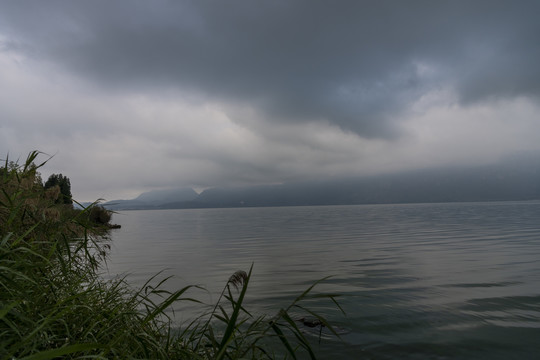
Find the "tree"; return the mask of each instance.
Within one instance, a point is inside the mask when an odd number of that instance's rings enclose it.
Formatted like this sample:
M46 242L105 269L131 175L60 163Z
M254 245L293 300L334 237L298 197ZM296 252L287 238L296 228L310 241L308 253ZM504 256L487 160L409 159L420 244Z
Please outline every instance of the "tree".
M69 178L64 176L61 174L52 174L44 184L44 188L47 189L57 186L60 188L60 195L56 201L56 203L67 204L71 204L73 203L71 191L71 187Z

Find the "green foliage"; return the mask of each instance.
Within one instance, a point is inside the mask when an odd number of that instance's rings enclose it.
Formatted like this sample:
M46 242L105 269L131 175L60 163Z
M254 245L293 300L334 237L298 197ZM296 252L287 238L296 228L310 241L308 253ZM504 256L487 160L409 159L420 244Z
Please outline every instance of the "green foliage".
M95 205L90 208L89 213L89 217L90 221L96 224L105 225L109 224L112 217L112 212L99 205Z
M52 174L44 184L44 188L47 189L57 186L60 188L60 195L56 201L56 203L67 204L71 204L73 203L71 191L71 186L69 178L64 176L61 174Z
M255 317L245 309L245 300L252 270L247 273L238 270L227 282L221 295L209 314L204 314L190 324L176 328L167 310L179 302L201 303L186 295L195 287L191 286L172 292L163 289L164 280L157 281L157 277L152 278L138 290L134 290L122 279L106 281L99 273L109 246L98 223L110 219L110 212L94 204L80 211L56 202L58 187L42 187L37 170L44 164L34 165L39 152L32 152L23 165L7 162L0 169L0 359L55 359L59 358L130 359L206 359L273 358L276 344L282 344L284 353L296 359L296 351L303 349L311 358L316 358L308 341L289 313L292 308L299 309L317 317L321 323L332 329L324 318L304 308L300 303L310 297L312 287L299 296L288 308L282 309L273 317ZM335 295L315 295L334 301Z
M297 360L297 354L301 349L312 359L317 359L309 341L304 334L303 328L297 325L298 321L293 318L291 310L300 311L316 318L320 325L320 331L325 325L335 336L339 337L333 327L323 316L312 311L305 307L303 303L311 299L327 298L331 301L341 310L335 299L339 295L331 294L312 294L313 287L322 280L309 287L286 308L282 308L273 316L262 315L254 316L244 307L244 302L252 272L253 264L248 273L239 270L230 277L204 325L191 328L187 343L192 351L204 359L273 359L280 343L282 347L279 355L285 358L289 356ZM218 319L216 323L211 322L213 318Z

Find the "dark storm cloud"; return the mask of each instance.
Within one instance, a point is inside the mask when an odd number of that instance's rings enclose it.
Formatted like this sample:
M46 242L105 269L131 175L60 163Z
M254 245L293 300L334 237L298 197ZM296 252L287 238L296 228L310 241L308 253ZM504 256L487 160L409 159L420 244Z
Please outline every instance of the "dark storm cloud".
M95 1L89 2L55 1L3 2L0 27L9 38L3 45L25 50L28 56L47 59L63 65L108 87L134 90L170 87L215 100L236 102L254 107L263 117L273 121L324 121L367 137L388 137L394 135L398 112L431 90L450 85L464 104L502 97L537 96L540 91L540 42L539 3L535 1L358 1L210 1Z

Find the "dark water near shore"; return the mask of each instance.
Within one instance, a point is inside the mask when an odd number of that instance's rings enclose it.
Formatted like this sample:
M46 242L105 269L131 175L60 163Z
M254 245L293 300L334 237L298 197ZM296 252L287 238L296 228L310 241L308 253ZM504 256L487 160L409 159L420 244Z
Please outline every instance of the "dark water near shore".
M271 313L288 303L315 281L329 275L334 276L315 289L343 294L339 301L347 314L346 318L328 303L311 303L313 307L322 312L343 331L342 340L326 338L314 347L324 359L540 359L540 202L502 202L498 203L471 203L223 209L130 211L115 215L114 221L123 227L112 232L113 246L108 268L111 274L129 273L130 282L136 287L164 268L166 275L175 275L166 287L172 290L191 284L204 284L209 291L193 294L207 302L215 301L228 277L238 269L247 270L254 262L254 273L248 294L247 306L259 313ZM190 317L188 309L177 313L179 322Z

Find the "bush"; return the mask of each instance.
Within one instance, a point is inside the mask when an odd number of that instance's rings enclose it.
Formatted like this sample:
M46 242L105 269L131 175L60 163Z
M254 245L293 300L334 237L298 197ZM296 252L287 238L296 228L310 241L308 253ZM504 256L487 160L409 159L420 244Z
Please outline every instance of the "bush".
M90 221L96 224L105 225L109 224L112 217L112 212L99 205L95 205L90 207L89 213L89 217Z

